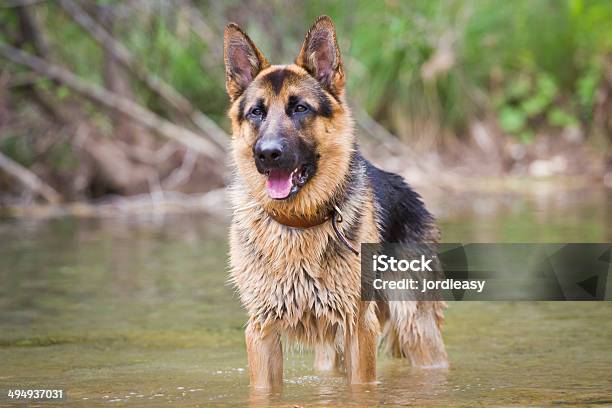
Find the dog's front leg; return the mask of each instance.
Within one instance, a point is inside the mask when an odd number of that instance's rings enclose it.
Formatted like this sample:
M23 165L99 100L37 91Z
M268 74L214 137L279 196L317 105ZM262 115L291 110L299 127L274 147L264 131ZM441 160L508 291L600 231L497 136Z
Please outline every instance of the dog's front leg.
M345 339L345 358L346 370L349 384L362 384L375 382L376 378L376 339L378 332L378 323L372 302L361 302L360 309L352 330L346 330Z
M270 329L262 330L259 324L249 323L245 332L251 386L258 389L268 389L282 385L283 363L282 348L280 334L277 329Z

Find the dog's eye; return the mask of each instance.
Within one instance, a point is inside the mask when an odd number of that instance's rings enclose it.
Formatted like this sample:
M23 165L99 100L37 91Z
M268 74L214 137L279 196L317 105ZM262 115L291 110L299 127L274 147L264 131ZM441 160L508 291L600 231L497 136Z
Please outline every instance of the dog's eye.
M254 116L255 117L261 117L263 114L263 110L259 108L254 108L250 111L250 115Z
M305 112L309 109L305 106L300 104L294 108L294 112L299 113Z

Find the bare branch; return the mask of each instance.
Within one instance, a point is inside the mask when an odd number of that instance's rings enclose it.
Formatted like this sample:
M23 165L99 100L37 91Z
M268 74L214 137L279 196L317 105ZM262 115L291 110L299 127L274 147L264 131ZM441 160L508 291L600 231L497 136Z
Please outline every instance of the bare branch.
M103 200L93 203L81 202L55 206L44 205L10 206L6 208L12 217L27 217L31 219L45 219L69 215L77 217L113 217L129 215L135 215L141 217L145 215L151 216L163 214L179 214L201 212L220 217L226 217L227 200L225 188L219 188L203 194L191 195L169 191L165 191L155 204L152 203L150 194L141 194L127 197L119 196L107 196Z
M387 149L398 153L409 154L407 147L399 141L399 139L369 115L363 108L356 104L351 104L351 109L355 117L357 124L371 136L383 145Z
M4 4L0 5L0 8L8 8L25 7L31 5L33 5L39 3L45 2L48 0L5 0Z
M190 177L195 169L197 163L196 156L190 151L186 151L182 162L181 166L173 171L169 176L165 178L162 182L163 187L167 189L174 189L189 180Z
M186 0L184 3L188 9L187 20L193 32L207 45L214 55L216 57L223 58L223 48L221 43L213 30L205 20L199 8L190 0Z
M61 202L61 197L57 191L42 181L39 177L23 166L0 152L0 169L19 181L30 190L38 194L50 203L55 204Z
M44 34L41 30L35 14L33 12L32 7L18 7L17 12L22 33L26 40L32 43L35 49L36 54L42 57L47 57L48 53L48 45Z
M176 110L189 118L198 128L204 132L221 147L225 149L229 136L213 121L191 104L192 103L169 84L159 77L148 72L122 43L118 41L103 27L90 16L77 4L72 0L61 0L60 3L64 10L103 47L152 91L162 98Z
M118 95L94 84L89 83L62 67L51 64L44 60L7 44L0 43L0 54L15 63L23 65L51 79L59 81L76 92L96 103L100 104L126 115L146 127L170 139L174 140L199 153L216 161L225 155L224 150L197 134L186 128L178 126L162 118L153 112L131 100Z

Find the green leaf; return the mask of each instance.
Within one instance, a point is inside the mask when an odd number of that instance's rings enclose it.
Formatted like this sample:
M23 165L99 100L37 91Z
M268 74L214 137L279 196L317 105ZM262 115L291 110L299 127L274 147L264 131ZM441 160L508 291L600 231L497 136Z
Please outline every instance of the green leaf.
M556 107L549 112L547 117L548 123L553 126L566 127L571 127L578 126L579 122L577 118L573 115L567 112L560 108Z
M542 95L536 95L525 100L521 105L522 109L528 117L533 117L543 112L549 104L550 101Z
M525 126L526 120L526 115L520 110L510 106L505 106L500 110L499 115L499 122L501 127L505 132L512 133L516 133L520 131Z
M65 86L61 86L57 88L56 95L59 100L64 100L68 97L70 93L69 89Z

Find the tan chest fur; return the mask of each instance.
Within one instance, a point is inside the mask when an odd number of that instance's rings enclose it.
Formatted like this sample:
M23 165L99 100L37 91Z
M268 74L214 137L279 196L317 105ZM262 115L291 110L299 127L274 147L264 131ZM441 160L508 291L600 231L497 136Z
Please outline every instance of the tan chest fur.
M340 243L330 222L304 230L290 228L282 225L273 220L245 194L238 193L233 196L236 209L230 231L230 257L231 279L238 289L242 303L246 308L251 321L264 329L271 325L279 326L287 336L309 343L334 336L338 329L344 330L358 311L360 292L360 258L351 252ZM347 221L361 214L361 222L353 244L358 247L360 242L372 242L378 240L371 195L367 194L342 210Z

